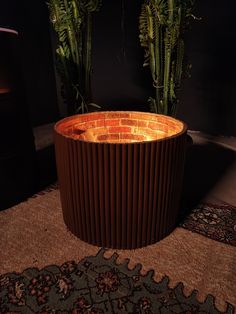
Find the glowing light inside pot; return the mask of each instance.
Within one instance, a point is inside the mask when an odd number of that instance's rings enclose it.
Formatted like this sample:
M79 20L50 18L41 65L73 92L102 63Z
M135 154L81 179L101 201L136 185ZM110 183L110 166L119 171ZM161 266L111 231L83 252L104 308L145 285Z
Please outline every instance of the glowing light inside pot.
M184 128L183 123L170 117L148 113L138 112L126 112L113 111L109 112L96 112L82 115L78 115L65 119L62 123L57 126L57 130L62 134L69 137L83 141L92 142L119 143L126 143L150 141L156 140L172 136L181 132Z

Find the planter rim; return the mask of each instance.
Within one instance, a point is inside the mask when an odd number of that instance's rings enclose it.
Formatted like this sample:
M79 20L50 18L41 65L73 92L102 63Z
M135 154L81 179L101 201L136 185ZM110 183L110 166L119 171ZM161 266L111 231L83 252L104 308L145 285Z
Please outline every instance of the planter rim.
M61 119L57 122L55 123L54 128L54 132L60 135L73 141L80 141L80 142L97 144L102 145L100 144L115 145L123 145L146 144L152 142L159 142L178 137L183 134L187 133L188 127L186 123L179 119L174 118L170 116L148 112L136 111L119 111L113 110L115 111L101 111L95 112L97 111L81 114L77 114ZM123 113L130 113L144 115L149 115L161 117L165 117L167 120L175 122L179 122L183 125L181 130L175 134L158 139L155 139L148 141L124 142L112 142L100 141L98 142L90 140L83 140L79 138L74 138L73 136L65 134L65 133L59 130L59 126L63 123L68 122L75 119L83 116L87 116L99 113L104 114L114 113L118 113L116 114Z

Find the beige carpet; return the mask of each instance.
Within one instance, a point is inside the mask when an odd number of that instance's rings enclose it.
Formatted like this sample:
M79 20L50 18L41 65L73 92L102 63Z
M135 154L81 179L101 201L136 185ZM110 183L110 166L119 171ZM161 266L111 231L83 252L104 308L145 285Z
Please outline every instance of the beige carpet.
M223 244L181 228L176 228L172 234L158 243L141 249L133 250L117 250L121 260L129 257L131 269L136 263L142 263L144 273L150 269L155 269L155 277L158 281L165 275L169 275L171 288L179 282L183 282L186 295L190 294L193 289L199 290L198 299L202 302L208 293L216 296L216 305L220 311L226 310L226 302L230 303L236 307L236 248L232 246ZM60 264L69 260L79 260L86 256L96 254L99 248L84 243L71 234L65 227L63 220L58 190L52 190L4 211L0 212L0 274L13 271L20 272L29 267L34 266L40 268L52 264ZM114 251L108 250L105 256L110 256Z

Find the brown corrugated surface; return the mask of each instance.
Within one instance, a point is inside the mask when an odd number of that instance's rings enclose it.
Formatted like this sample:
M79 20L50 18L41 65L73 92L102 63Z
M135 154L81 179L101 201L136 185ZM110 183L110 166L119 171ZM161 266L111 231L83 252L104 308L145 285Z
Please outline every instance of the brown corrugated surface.
M176 136L157 141L124 144L106 143L94 143L77 140L67 137L55 132L55 142L58 173L64 220L69 229L82 240L100 246L127 249L141 247L158 241L170 233L174 228L178 214L180 196L182 183L184 162L186 146L186 130Z

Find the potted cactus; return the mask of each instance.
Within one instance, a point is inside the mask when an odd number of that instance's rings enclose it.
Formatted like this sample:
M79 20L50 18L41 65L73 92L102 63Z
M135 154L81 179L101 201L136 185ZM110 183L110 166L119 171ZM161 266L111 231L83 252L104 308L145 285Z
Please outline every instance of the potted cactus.
M90 82L91 74L92 24L92 14L100 9L100 0L82 0L78 1L74 0L49 0L48 4L50 15L50 20L56 33L57 41L56 53L57 63L57 68L60 75L63 86L63 97L67 104L67 110L69 115L79 112L83 113L89 110L89 106L100 107L95 104L91 103L91 86Z
M177 90L179 89L184 70L187 74L189 65L184 63L184 39L183 37L186 27L189 23L189 18L196 18L192 13L193 4L194 0L145 0L142 6L139 21L140 37L140 42L145 51L144 66L149 66L152 78L155 96L148 98L150 105L151 111L162 114L176 116L178 100L177 95Z
M194 0L144 0L141 8L141 12L139 20L139 26L140 32L139 36L141 45L145 49L144 62L143 66L149 66L153 83L154 90L153 94L148 100L151 110L156 113L175 116L177 111L178 99L177 91L180 87L183 74L187 74L190 66L185 62L184 55L184 34L189 22L190 18L196 18L192 13ZM60 75L63 86L63 97L67 104L69 115L78 112L85 113L91 106L100 107L92 103L91 94L91 63L92 35L92 17L93 13L99 10L101 5L101 0L49 0L48 6L50 13L50 19L56 33L57 41L56 53L57 59L57 68Z

